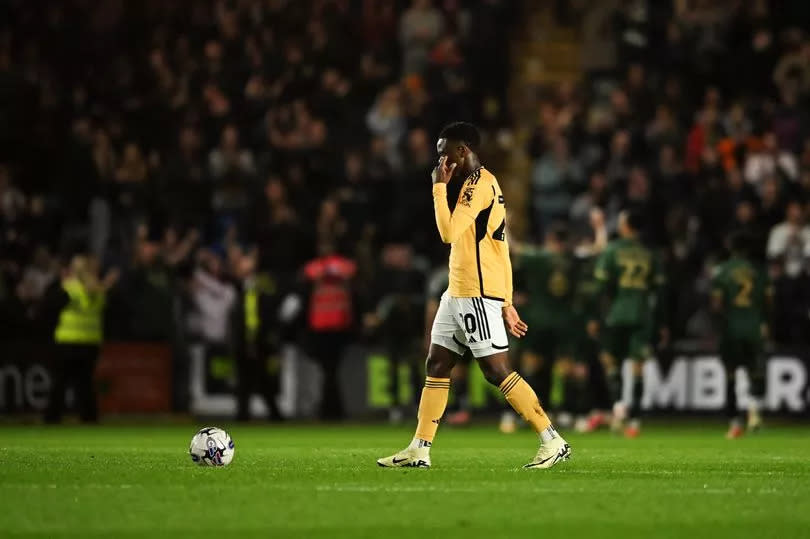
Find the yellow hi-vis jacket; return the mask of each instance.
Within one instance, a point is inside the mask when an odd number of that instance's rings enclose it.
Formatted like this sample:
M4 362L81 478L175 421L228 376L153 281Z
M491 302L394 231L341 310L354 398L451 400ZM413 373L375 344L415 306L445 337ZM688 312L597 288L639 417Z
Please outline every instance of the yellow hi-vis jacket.
M54 335L55 342L59 344L78 344L95 345L100 344L103 338L102 318L105 301L105 292L90 293L78 279L70 278L62 282L63 288L70 298L70 302L62 310Z

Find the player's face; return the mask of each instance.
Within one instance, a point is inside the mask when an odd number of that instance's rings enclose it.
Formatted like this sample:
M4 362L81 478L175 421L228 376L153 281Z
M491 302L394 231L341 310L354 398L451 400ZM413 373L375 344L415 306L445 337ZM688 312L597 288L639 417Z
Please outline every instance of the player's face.
M466 147L463 143L443 138L439 138L437 142L436 147L439 159L446 156L448 167L455 162L456 166L453 176L456 177L462 173L463 166L467 151Z

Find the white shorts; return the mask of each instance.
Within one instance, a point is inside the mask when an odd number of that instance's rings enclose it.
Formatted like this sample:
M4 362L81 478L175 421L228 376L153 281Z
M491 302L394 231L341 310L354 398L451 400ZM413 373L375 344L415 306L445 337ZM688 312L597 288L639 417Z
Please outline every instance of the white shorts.
M451 297L446 291L442 296L431 330L431 343L439 345L462 356L468 348L476 359L508 351L508 340L502 316L503 302L484 298L466 297Z

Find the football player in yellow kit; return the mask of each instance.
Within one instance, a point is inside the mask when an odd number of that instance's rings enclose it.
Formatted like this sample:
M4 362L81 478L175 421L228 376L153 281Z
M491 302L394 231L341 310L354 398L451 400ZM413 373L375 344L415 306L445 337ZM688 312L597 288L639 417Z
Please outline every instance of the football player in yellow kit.
M437 227L442 241L451 245L449 260L449 287L442 297L433 323L430 348L426 362L426 377L418 411L418 423L413 440L407 448L393 455L377 460L378 466L430 468L430 449L447 402L450 385L450 373L459 356L469 349L478 362L487 380L500 388L509 404L538 432L540 446L534 459L524 468L549 468L570 457L571 448L554 428L530 385L509 365L507 331L517 338L523 337L528 329L512 304L512 271L505 229L505 201L497 179L479 161L480 135L476 127L469 123L457 122L447 126L441 131L437 144L439 163L432 173L434 209ZM451 213L447 200L447 184L452 181L463 181L456 208Z

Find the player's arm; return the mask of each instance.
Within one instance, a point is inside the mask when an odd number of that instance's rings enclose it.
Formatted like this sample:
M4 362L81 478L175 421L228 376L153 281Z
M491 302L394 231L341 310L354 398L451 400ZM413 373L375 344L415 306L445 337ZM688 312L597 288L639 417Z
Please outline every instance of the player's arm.
M611 285L614 273L613 266L612 248L607 247L599 256L596 263L593 276L595 281L594 294L594 301L596 308L594 312L596 318L588 325L593 328L594 322L596 325L594 331L598 330L598 323L601 318L610 299Z
M455 169L455 164L447 165L447 157L442 157L439 164L433 172L433 192L435 219L440 236L444 243L453 243L468 229L472 226L478 213L485 207L486 198L489 193L484 186L468 182L462 188L462 195L454 211L451 214L447 201L447 184L450 180Z
M592 245L593 252L596 254L601 253L607 245L608 236L607 232L607 228L605 224L604 213L600 208L596 207L591 209L589 218L591 227L594 234L594 241Z
M506 285L506 296L502 312L505 325L509 333L518 338L524 337L528 329L527 325L520 317L517 311L513 305L513 284L512 267L507 240L504 238L504 245L503 256L505 257Z

